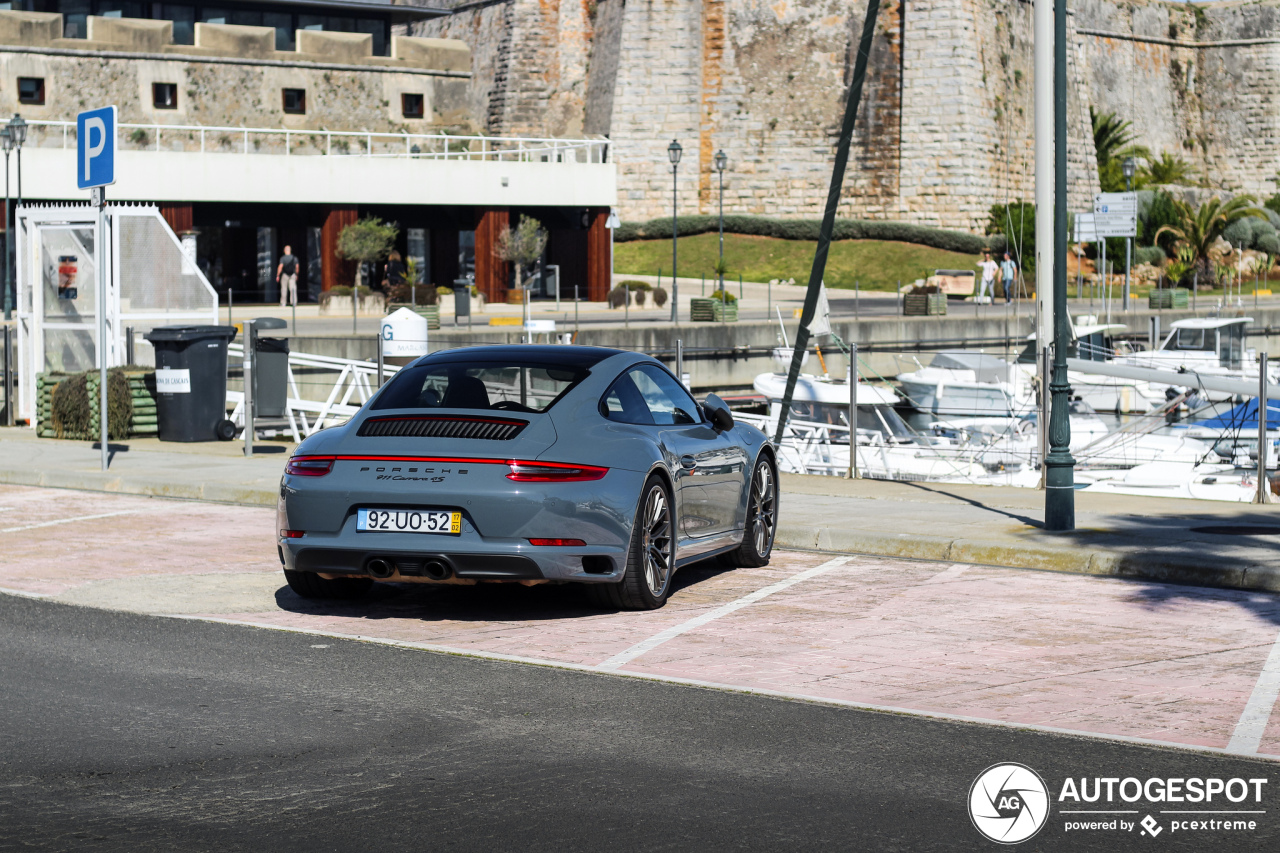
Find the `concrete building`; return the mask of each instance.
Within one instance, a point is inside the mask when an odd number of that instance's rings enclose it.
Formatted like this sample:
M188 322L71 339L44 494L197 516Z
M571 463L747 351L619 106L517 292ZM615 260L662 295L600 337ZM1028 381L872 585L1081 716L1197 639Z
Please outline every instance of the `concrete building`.
M121 123L116 184L107 190L110 200L156 202L175 231L197 233L198 261L219 292L243 301L276 300L275 260L286 243L303 262L299 290L314 299L323 290L352 283L355 267L335 254L341 228L369 214L400 224L399 252L421 259L427 281L441 286L470 271L490 299L502 300L512 272L492 254L499 231L521 215L536 216L551 232L545 262L559 267L561 294L603 299L609 285L607 215L615 200L615 177L606 139L488 136L472 117L467 98L471 67L469 47L459 40L403 36L406 24L438 16L439 10L356 0L286 0L218 5L119 2L115 0L23 0L0 12L0 113L20 113L31 127L22 154L22 195L32 201L88 200L75 185L75 114L84 109L116 103Z

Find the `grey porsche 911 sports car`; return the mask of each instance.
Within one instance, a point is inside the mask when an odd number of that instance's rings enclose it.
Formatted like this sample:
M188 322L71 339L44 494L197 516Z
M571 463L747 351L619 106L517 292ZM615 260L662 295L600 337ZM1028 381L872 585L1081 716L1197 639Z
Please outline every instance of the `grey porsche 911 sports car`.
M605 348L519 345L459 348L428 355L401 369L348 423L308 436L287 463L278 504L279 551L289 586L308 598L351 598L367 592L374 580L466 584L487 581L583 583L601 606L651 610L665 604L676 568L719 554L739 566L763 566L770 559L779 507L777 469L773 446L756 427L735 423L728 407L713 394L700 405L659 361L641 354Z

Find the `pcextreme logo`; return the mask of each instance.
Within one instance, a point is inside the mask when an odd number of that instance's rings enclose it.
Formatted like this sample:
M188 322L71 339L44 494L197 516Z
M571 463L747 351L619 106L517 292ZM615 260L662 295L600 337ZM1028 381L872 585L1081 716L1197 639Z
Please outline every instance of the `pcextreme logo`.
M1056 800L1063 833L1135 833L1153 840L1167 830L1171 836L1187 833L1220 836L1254 832L1267 811L1262 803L1269 778L1152 777L1143 779L1119 775L1067 777L1062 782ZM987 839L1002 844L1017 844L1033 837L1048 823L1052 799L1043 777L1026 765L1008 762L987 767L974 781L969 791L968 810L975 828Z
M1001 763L989 767L974 780L969 794L969 814L974 825L982 835L993 841L1004 844L1015 844L1031 838L1043 827L1049 817L1049 793L1043 780L1032 768L1016 763Z

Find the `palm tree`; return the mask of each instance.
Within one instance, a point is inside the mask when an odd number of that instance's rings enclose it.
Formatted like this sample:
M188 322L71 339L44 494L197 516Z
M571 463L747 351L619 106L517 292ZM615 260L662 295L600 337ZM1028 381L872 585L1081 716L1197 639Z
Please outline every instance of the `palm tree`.
M1162 152L1160 159L1150 159L1144 170L1146 182L1157 184L1178 184L1194 177L1195 169L1184 159L1166 152Z
M1179 199L1172 199L1178 224L1162 226L1153 237L1157 242L1162 234L1167 233L1174 237L1180 256L1186 251L1194 262L1195 268L1207 282L1213 279L1213 267L1207 252L1230 223L1245 217L1267 218L1265 212L1256 206L1256 199L1250 195L1240 195L1223 204L1218 195L1202 203L1198 209L1193 209L1189 203Z
M1090 111L1101 188L1105 193L1125 190L1125 183L1121 168L1124 158L1150 159L1151 153L1147 147L1133 143L1136 137L1132 131L1132 122L1122 121L1113 113L1097 113L1091 106Z

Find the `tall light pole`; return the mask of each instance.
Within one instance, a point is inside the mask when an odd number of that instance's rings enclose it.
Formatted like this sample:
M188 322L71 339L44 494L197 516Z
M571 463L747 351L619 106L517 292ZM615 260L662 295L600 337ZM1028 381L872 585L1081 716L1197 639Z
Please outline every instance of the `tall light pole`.
M7 125L16 151L17 185L17 205L22 206L22 186L21 151L27 137L27 122L16 112Z
M1046 475L1045 528L1050 531L1074 530L1074 460L1069 450L1070 438L1069 407L1070 387L1067 374L1066 358L1070 337L1066 298L1067 190L1067 48L1066 2L1055 2L1053 6L1053 116L1054 213L1052 254L1054 259L1052 304L1054 341L1052 375L1049 387L1051 398L1049 433L1050 448L1045 460Z
M10 146L17 151L17 208L22 206L21 150L27 136L27 123L16 112L5 128L8 133ZM9 229L7 224L5 246L5 276L12 288L9 298L12 306L16 308L16 276L14 268L14 241L9 239ZM6 188L8 183L8 148L6 148ZM8 190L6 189L6 223L9 223L8 208Z
M724 257L723 226L723 175L727 165L727 155L719 149L713 158L714 167L719 176L719 270L718 274L719 280L719 290L724 291Z
M13 310L16 306L16 294L13 290L10 259L10 240L11 228L9 202L9 157L14 144L8 126L0 128L0 147L3 151L5 163L4 234L4 267L3 282L4 292L3 297L5 318L6 322L11 319Z
M678 323L678 314L677 241L678 233L677 210L677 176L678 166L682 153L682 147L674 138L667 149L673 172L673 240L672 246L673 254L672 274L671 319L672 323Z
M1130 275L1132 244L1132 238L1126 235L1125 274L1123 293L1124 297L1124 310L1129 310L1130 304ZM1131 191L1133 178L1136 171L1136 160L1132 157L1126 157L1122 164L1122 171L1125 178L1126 192Z

